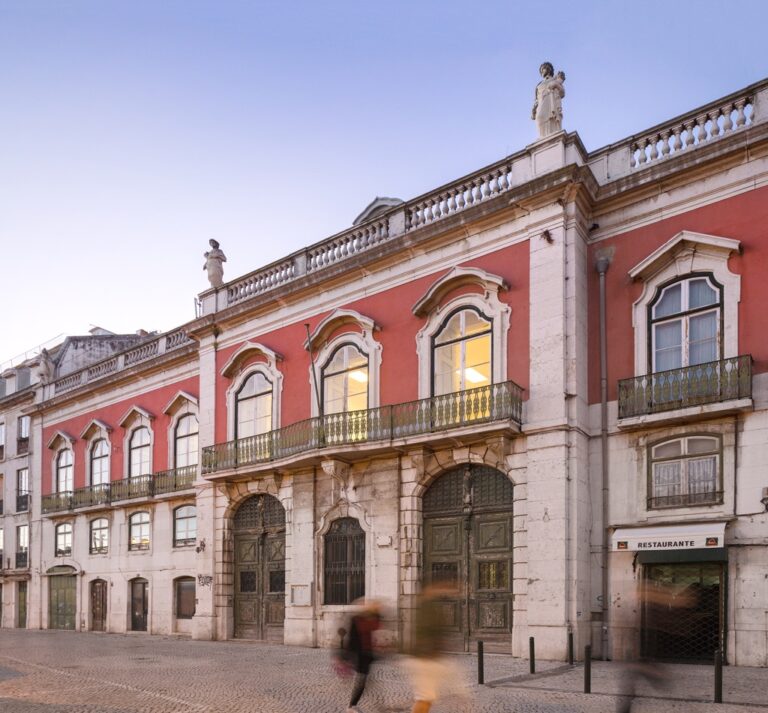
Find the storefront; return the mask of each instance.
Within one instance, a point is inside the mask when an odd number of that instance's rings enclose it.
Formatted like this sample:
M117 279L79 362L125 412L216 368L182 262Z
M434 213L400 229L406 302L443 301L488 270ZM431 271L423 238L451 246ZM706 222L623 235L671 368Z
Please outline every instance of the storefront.
M724 521L668 526L620 528L613 533L612 548L615 553L633 553L632 568L638 577L640 602L639 639L639 654L652 659L683 662L712 662L716 649L725 647L725 610L727 590L727 555Z

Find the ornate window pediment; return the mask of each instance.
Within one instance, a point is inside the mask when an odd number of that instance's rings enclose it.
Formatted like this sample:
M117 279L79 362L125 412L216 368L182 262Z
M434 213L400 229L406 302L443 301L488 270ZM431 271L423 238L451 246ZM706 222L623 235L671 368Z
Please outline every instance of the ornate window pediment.
M189 410L191 406L194 410L198 405L198 399L194 396L180 389L168 403L163 410L163 414L170 415L177 413L180 410Z
M154 419L154 415L141 407L137 406L133 406L122 417L119 422L120 426L125 429L131 428L135 423L144 422L149 423Z
M84 429L80 435L80 438L84 440L91 440L97 436L106 437L106 434L111 433L112 429L108 424L98 419L92 419Z
M248 341L242 345L235 351L221 370L221 374L227 378L231 378L236 375L246 361L260 356L263 360L270 370L277 370L277 361L282 361L282 355L259 343Z
M508 285L502 277L487 272L479 268L457 266L453 268L446 274L431 285L427 291L414 305L412 309L413 314L417 316L426 316L434 310L450 292L467 285L473 285L482 288L486 294L492 293L497 294L502 289L509 289Z
M47 448L52 450L71 449L76 439L62 430L56 430L47 443Z
M347 325L353 325L359 327L363 335L377 331L378 327L372 319L353 310L338 308L322 320L311 333L303 348L316 350L322 347L331 335L341 327Z

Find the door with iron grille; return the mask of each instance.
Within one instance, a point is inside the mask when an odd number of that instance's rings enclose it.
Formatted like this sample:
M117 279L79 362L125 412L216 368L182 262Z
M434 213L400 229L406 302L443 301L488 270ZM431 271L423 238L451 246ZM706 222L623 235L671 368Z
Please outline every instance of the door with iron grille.
M136 631L147 631L148 609L148 581L142 578L137 578L130 581L131 603L131 630Z
M91 631L105 631L106 619L107 597L107 583L103 580L97 579L92 581L90 585L91 603Z
M725 639L724 592L724 568L722 563L695 563L644 564L642 628L642 654L648 658L684 662L713 662L715 649L724 647Z
M424 533L424 584L440 583L446 586L447 594L442 598L441 608L449 646L456 650L469 650L472 640L483 639L487 650L509 651L511 647L512 613L512 523L513 486L503 473L486 466L469 465L453 469L441 475L426 492L423 499Z
M285 604L285 512L281 503L271 495L256 495L243 502L235 514L233 524L235 552L235 582L234 615L236 637L279 642L283 642L283 627Z

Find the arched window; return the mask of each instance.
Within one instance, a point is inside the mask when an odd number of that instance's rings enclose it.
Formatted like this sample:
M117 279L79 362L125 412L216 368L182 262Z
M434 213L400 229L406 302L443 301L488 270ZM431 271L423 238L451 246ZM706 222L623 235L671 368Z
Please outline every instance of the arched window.
M174 511L174 528L173 543L174 547L194 545L196 540L196 506L188 505L178 507Z
M195 613L195 580L191 577L182 577L174 580L175 598L175 613L177 619L191 619Z
M105 518L98 518L91 521L89 527L90 532L89 545L89 552L92 554L107 554L109 545L109 521Z
M470 308L465 308L455 312L445 320L433 338L432 353L433 372L432 377L432 393L436 396L489 385L491 381L492 369L492 322L478 311Z
M197 465L198 459L198 420L193 414L186 414L179 419L175 427L174 442L175 467L178 468Z
M57 493L67 493L73 491L73 460L72 451L68 449L64 449L59 452L56 459L56 489Z
M129 442L129 478L138 476L151 474L151 439L149 429L144 426L134 429L131 435Z
M697 435L670 439L650 445L650 490L648 502L649 508L675 507L719 503L722 498L721 475L721 442L719 437Z
M650 348L650 362L654 372L676 369L686 366L716 361L721 358L721 345L720 332L722 305L722 288L710 276L698 275L673 282L662 289L650 304L651 341Z
M236 394L235 438L239 439L269 432L272 428L272 409L273 385L262 372L253 372L243 383Z
M129 521L129 550L133 551L138 550L148 550L150 546L150 522L149 513L145 512L138 512L130 516Z
M56 526L55 531L55 556L71 556L72 552L72 523L61 523Z
M105 439L98 439L92 445L90 451L90 465L91 485L105 485L110 482L109 463L109 448Z
M328 414L340 413L352 411L368 409L368 383L369 379L368 358L358 347L352 344L342 344L333 353L322 369L322 385L323 413Z
M325 604L350 604L365 594L365 534L356 519L347 517L334 520L324 538Z

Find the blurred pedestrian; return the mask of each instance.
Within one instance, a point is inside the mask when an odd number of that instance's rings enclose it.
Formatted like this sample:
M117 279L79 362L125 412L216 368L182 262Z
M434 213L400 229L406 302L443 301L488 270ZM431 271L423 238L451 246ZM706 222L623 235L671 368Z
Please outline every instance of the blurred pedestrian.
M437 583L426 586L422 593L415 614L412 643L407 664L412 683L414 701L411 713L428 713L434 703L442 693L449 692L455 694L468 703L469 697L463 674L453 660L446 656L446 630L442 617L443 600L450 591L445 585Z
M371 600L363 602L361 610L351 618L349 629L349 636L346 648L346 658L355 675L347 713L358 713L357 705L364 692L371 667L377 657L374 640L376 632L381 628L381 607L379 602Z

